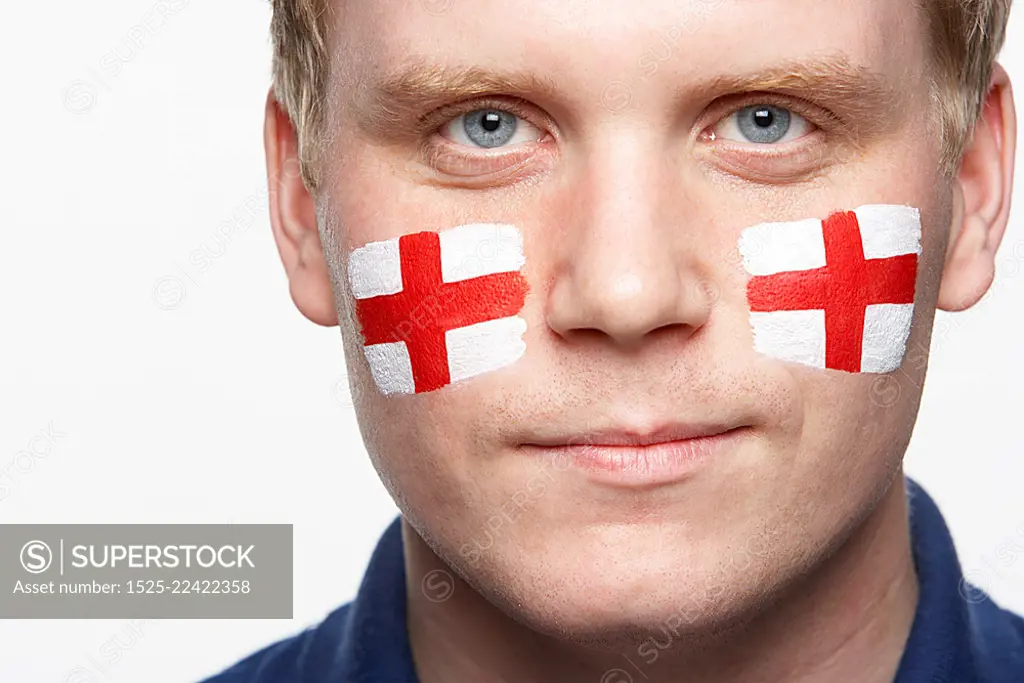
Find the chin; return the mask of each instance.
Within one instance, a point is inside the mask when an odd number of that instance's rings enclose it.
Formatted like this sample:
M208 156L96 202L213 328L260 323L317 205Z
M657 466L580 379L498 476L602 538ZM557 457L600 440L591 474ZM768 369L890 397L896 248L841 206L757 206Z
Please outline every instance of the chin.
M687 526L681 522L675 527L659 525L618 525L571 530L524 528L522 538L511 539L479 558L475 566L463 567L463 573L480 593L509 616L535 631L589 648L611 651L632 651L650 637L667 631L677 637L706 634L728 628L748 615L772 588L772 577L780 578L772 565L778 545L765 541L744 546L742 532L725 539L709 535L701 539L686 538Z

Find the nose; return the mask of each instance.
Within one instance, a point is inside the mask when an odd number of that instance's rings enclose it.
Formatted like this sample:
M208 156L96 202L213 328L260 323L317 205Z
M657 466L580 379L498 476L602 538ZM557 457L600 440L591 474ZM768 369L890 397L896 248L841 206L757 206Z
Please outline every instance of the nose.
M649 152L634 143L605 153L614 158L591 159L587 175L566 214L569 218L555 267L547 308L547 324L552 331L567 340L596 335L621 347L637 347L654 333L674 330L686 339L707 322L714 298L715 285L704 274L695 237L695 225L687 222L686 200L670 166L663 161L665 153Z

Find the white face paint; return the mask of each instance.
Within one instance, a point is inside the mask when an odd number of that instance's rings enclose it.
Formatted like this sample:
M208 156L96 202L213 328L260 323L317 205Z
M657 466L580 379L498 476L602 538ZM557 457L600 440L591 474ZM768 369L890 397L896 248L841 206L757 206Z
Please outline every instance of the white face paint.
M525 320L517 315L524 305L527 285L520 272L525 262L522 234L514 225L477 223L459 226L436 233L424 232L368 244L351 252L347 274L365 339L364 352L376 385L385 394L426 392L511 365L525 354Z
M760 224L743 231L738 242L745 270L751 275L748 290L755 350L764 355L821 369L833 369L851 372L885 373L901 367L912 325L917 264L922 251L920 211L909 206L865 205L851 213L835 214L829 218Z

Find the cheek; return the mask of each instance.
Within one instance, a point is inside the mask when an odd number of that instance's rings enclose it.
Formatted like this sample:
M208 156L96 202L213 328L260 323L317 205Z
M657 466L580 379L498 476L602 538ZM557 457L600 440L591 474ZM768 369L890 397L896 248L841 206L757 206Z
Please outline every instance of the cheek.
M922 240L923 252L918 287L922 306L934 308L936 301L950 237L952 214L952 194L948 190L940 197L936 197L930 209L922 209L922 219L923 227Z
M902 461L916 415L917 390L900 376L843 373L825 373L807 368L794 368L789 371L793 397L789 406L795 411L784 416L783 420L766 428L767 450L779 475L770 505L782 504L793 509L791 524L815 530L822 538L830 536L870 506L892 481Z
M470 223L434 231L422 231L359 246L348 255L347 282L360 331L365 359L379 392L389 396L429 394L498 371L506 372L525 355L526 320L521 316L530 287L521 271L526 263L522 233L516 225L504 223Z
M756 225L742 232L739 243L745 269L750 275L747 291L755 349L766 356L823 370L853 373L891 371L899 366L911 327L921 246L920 212L908 206L863 206L853 211L836 212L827 218Z
M466 384L425 395L387 397L379 393L371 380L365 380L366 390L354 403L367 452L374 467L396 504L417 528L436 528L438 519L445 519L452 528L457 528L494 506L494 501L507 499L510 493L508 489L521 473L514 466L511 473L502 469L502 464L508 465L505 444L494 432L498 409L495 398L503 389L481 378L483 386Z
M481 462L497 454L493 424L508 383L522 372L526 320L521 316L526 294L525 281L517 269L523 266L522 242L513 226L506 224L496 237L486 224L469 224L440 231L405 235L387 249L378 249L379 242L357 248L351 253L374 256L372 261L361 265L350 259L350 273L366 272L365 283L350 277L348 297L355 300L354 313L346 318L346 345L348 365L355 389L354 403L369 455L385 485L402 509L415 516L419 509L434 515L454 514L469 507L478 496L476 482ZM376 348L402 346L402 363L375 352ZM382 284L382 272L400 276L384 288L391 292L362 291ZM470 344L459 341L466 330L489 330ZM479 233L481 238L467 247L460 236ZM434 246L425 252L416 251L416 245L425 239ZM424 285L424 272L436 276ZM506 334L496 326L505 325L511 331ZM387 265L389 257L401 262Z
M742 259L739 282L727 289L743 299L736 307L728 306L726 313L742 311L745 335L736 328L737 319L726 317L720 324L732 338L742 337L752 347L751 365L764 373L763 386L785 388L790 400L766 417L775 447L786 451L795 445L796 468L802 472L801 480L859 481L866 492L888 477L902 457L916 418L923 383L944 241L945 219L942 209L921 212L917 218L903 205L886 205L884 213L863 206L834 221L830 219L756 225L738 239ZM876 260L870 265L890 267L891 278L854 272L849 282L842 281L850 269L864 268L863 260ZM856 259L834 258L845 244L855 246Z

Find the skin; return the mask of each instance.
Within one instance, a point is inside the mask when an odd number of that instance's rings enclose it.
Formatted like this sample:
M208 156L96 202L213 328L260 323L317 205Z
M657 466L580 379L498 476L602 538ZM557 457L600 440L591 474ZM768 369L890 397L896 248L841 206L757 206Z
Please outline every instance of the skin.
M273 229L297 308L318 325L340 325L361 429L370 458L403 514L410 638L423 683L439 681L891 681L917 605L901 463L917 415L935 309L968 309L988 290L1009 211L1015 147L1015 113L1009 79L998 64L981 121L955 178L939 173L939 131L924 75L931 69L925 20L910 0L725 0L713 3L598 0L454 3L352 0L337 4L332 22L326 146L317 169L322 185L312 194L299 178L295 129L271 94L267 103L266 143ZM907 204L921 209L924 236L913 329L902 368L888 376L821 371L761 357L754 352L736 239L743 229L759 222L819 217L868 203ZM477 221L515 223L525 234L527 353L516 365L426 394L385 397L377 391L364 358L345 273L346 255L365 243ZM519 446L553 430L584 444L596 428L650 429L671 421L745 428L680 482L637 489L600 482L570 463L546 461ZM406 92L417 79L394 74L440 67L531 75L490 95L444 93L423 101ZM805 134L766 146L737 137L733 113L751 103L782 106L809 121ZM450 120L483 107L518 114L524 138L487 151L451 134Z

